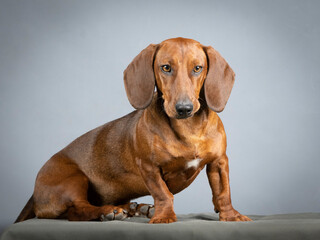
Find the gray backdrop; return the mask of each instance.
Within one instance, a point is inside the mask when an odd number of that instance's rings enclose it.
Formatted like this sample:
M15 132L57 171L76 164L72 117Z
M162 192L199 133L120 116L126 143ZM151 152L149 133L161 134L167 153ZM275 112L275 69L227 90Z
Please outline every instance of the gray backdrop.
M126 97L122 78L124 69L137 54L150 43L158 43L165 39L180 36L195 39L206 45L212 45L225 57L236 73L236 82L225 111L220 114L227 132L232 200L236 209L246 214L266 214L320 211L319 167L320 139L320 95L319 63L320 57L319 1L165 1L75 1L71 0L35 1L0 0L0 143L1 163L0 186L0 228L14 221L32 193L36 175L41 166L55 153L82 134L104 123L124 115L133 110ZM212 211L211 193L204 171L189 188L175 196L175 209L177 213L205 212ZM140 201L153 202L149 196Z

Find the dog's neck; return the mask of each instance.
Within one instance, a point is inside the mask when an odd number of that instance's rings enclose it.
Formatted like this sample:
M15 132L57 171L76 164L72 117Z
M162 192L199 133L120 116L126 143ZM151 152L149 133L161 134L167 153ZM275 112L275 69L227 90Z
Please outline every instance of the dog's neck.
M170 118L166 113L163 104L163 100L159 94L155 93L154 98L151 104L146 110L149 114L153 115L156 119L163 119L168 125L179 139L188 141L187 140L191 137L201 138L205 134L207 126L212 124L217 121L218 117L216 113L209 109L205 102L200 100L201 106L199 110L192 116L186 119L182 119Z

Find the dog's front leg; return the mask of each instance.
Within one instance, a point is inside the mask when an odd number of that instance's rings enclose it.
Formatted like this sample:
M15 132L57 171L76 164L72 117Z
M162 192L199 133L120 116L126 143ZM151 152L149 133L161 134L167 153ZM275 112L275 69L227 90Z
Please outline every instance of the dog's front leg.
M242 215L232 207L229 180L229 172L228 159L226 155L224 155L219 158L208 164L206 170L207 170L207 174L212 191L213 197L213 203L215 207L215 211L219 213L219 217L220 221L251 221L251 219L246 216Z
M148 162L144 162L140 159L138 159L137 162L141 175L148 190L154 199L155 212L149 223L169 223L177 221L176 215L173 208L173 199L174 199L173 195L169 190L166 184L161 175L159 167L155 166Z

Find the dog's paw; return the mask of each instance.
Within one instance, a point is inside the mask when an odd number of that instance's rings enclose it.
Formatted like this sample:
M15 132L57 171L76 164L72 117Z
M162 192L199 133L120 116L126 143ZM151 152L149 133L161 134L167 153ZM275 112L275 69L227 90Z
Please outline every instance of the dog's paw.
M152 218L154 214L154 205L146 204L137 204L136 202L132 202L131 204L130 202L130 209L129 211L130 215L135 216L145 216L149 218Z
M152 217L149 222L150 223L172 223L177 221L177 217L175 213L171 213L173 214L157 214L157 215Z
M237 211L234 209L232 209L228 211L221 211L219 215L219 220L222 221L253 221L248 217L246 216L241 214Z
M149 218L152 218L154 214L154 205L143 204L139 204L139 206L137 208L136 214L145 216Z
M112 212L101 214L100 219L100 221L107 221L118 220L122 220L126 218L127 218L128 214L128 211L125 210L121 208L115 208Z
M150 221L149 220L149 224L167 223L172 223L177 221L177 219L175 215L174 216L166 217L167 216L152 217Z

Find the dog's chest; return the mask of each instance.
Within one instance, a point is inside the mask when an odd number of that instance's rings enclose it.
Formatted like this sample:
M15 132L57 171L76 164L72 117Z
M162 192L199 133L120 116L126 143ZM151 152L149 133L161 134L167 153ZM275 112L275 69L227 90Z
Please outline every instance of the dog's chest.
M172 193L176 193L187 187L196 177L204 167L207 164L215 159L221 153L221 149L223 149L223 139L218 131L203 131L200 133L190 130L191 131L184 131L185 135L179 138L168 132L168 134L160 136L155 136L152 151L157 165L161 167L163 178Z
M197 175L203 168L212 158L213 151L210 151L215 149L212 146L213 142L207 139L197 141L193 141L193 144L189 144L181 142L172 142L171 144L167 144L163 150L158 152L158 161L160 166L161 166L164 177L167 180L179 182L183 183L193 178L195 174Z
M185 165L185 169L193 168L197 169L198 168L200 164L203 159L199 158L196 158L190 161L187 161Z
M193 168L199 167L204 160L210 158L217 152L218 144L216 144L214 140L209 138L191 138L186 141L161 141L156 147L157 150L154 152L158 159L158 161L163 167L168 166L170 169L170 166L174 168L173 170Z
M206 160L200 158L188 159L180 158L176 158L171 160L168 164L162 167L163 178L172 193L177 193L181 191L190 185L206 164Z

